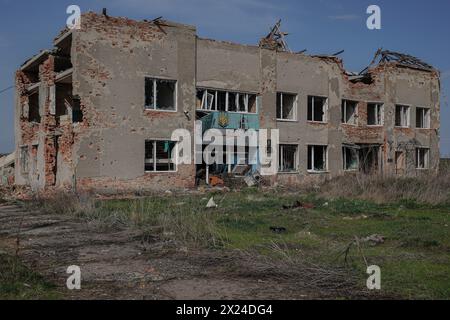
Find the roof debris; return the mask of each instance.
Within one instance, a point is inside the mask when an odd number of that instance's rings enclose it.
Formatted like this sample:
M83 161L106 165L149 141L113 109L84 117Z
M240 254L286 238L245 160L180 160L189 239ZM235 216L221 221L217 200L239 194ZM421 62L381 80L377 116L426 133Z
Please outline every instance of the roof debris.
M280 28L281 26L281 18L274 26L266 37L261 39L259 45L264 48L271 49L275 49L279 51L292 52L289 48L287 42L286 43L285 38L288 34L289 33L282 32Z
M427 71L435 71L435 68L419 59L413 56L406 54L396 52L387 50L383 50L380 47L377 51L370 65L363 70L359 73L360 75L365 74L373 65L380 64L392 62L400 66L416 69Z

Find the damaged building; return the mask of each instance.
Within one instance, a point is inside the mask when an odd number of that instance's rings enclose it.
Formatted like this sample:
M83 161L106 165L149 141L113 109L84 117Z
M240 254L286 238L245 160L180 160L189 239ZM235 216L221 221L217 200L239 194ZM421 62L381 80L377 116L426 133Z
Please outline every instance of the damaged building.
M4 156L0 155L0 186L10 186L14 184L14 178L15 172L14 168L15 164L15 155L16 154L12 153L11 154L5 155Z
M269 35L253 46L199 38L194 27L157 19L152 21L137 21L88 12L81 17L81 29L65 30L54 40L54 49L43 51L23 64L16 74L16 129L15 184L31 186L35 190L57 188L108 191L177 189L193 188L203 181L205 171L211 176L244 176L258 172L258 166L242 165L213 166L190 164L177 164L176 141L171 141L172 131L182 128L194 133L195 121L201 120L204 129L279 129L278 173L265 178L270 184L291 185L359 172L370 174L413 176L436 171L439 165L440 90L439 71L413 56L382 50L378 51L369 67L357 74L345 71L342 60L335 55L310 55L290 52L278 23Z

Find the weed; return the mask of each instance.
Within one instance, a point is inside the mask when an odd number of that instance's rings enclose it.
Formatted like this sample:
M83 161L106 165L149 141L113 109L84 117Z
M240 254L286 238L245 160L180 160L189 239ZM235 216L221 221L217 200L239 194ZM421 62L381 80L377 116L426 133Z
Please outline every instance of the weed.
M59 293L56 290L55 286L44 280L43 277L31 271L20 262L18 258L9 256L4 254L0 254L0 299L29 299L33 300L38 299L55 299L59 297Z

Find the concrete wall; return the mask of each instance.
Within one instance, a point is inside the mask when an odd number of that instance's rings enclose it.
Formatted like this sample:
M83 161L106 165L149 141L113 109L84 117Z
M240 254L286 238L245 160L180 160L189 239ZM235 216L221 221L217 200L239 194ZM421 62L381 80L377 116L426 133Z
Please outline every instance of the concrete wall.
M153 24L88 14L84 16L82 30L74 34L73 58L74 70L74 94L80 97L86 120L77 128L73 156L79 188L99 188L109 191L124 189L160 189L193 187L195 180L195 165L179 165L176 173L144 173L145 140L158 139L170 140L172 132L176 129L183 128L193 132L195 113L195 71L196 33L193 27L178 25L164 28L166 34ZM145 109L145 76L164 79L177 80L177 112L150 111ZM190 113L188 118L184 112Z
M272 183L291 184L316 181L344 173L342 155L342 144L380 144L380 173L387 175L395 173L395 151L404 150L407 155L407 175L417 175L424 171L415 169L414 153L416 147L430 147L430 170L436 170L439 163L439 79L437 73L401 68L388 63L371 68L372 83L352 82L346 74L341 61L333 57L319 57L275 51L254 46L249 46L198 38L194 27L171 23L161 29L149 22L139 22L123 18L115 18L90 13L83 15L81 30L74 31L65 47L71 52L73 96L80 98L84 119L82 123L72 124L71 114L58 118L58 107L66 97L70 99L70 90L55 90L54 57L50 56L39 63L41 124L29 124L20 114L27 104L26 87L31 81L25 71L17 73L16 131L17 151L21 145L37 145L35 167L25 176L21 171L18 151L16 158L16 183L34 185L38 188L67 186L83 189L91 188L106 192L115 192L123 190L156 190L190 188L195 184L195 165L179 165L176 173L144 173L145 140L170 140L173 131L180 128L193 132L196 110L196 87L255 93L260 96L259 120L261 129L280 129L280 143L298 145L299 171L293 174L279 174L269 178ZM177 81L177 111L169 112L145 110L145 76ZM298 94L297 117L296 121L276 121L276 96L277 92ZM328 171L320 174L307 172L307 145L328 145ZM307 122L307 99L308 95L328 97L327 123ZM384 102L384 127L367 127L367 102ZM358 101L357 125L341 124L341 99ZM394 123L396 103L409 105L411 110L411 128L395 128ZM415 107L431 107L431 129L415 129Z

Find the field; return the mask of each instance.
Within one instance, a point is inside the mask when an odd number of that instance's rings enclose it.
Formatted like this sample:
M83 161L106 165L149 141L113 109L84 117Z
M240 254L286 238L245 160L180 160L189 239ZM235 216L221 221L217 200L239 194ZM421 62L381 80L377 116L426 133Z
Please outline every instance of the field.
M382 292L387 295L400 296L405 298L450 299L450 208L446 206L433 206L404 202L382 205L362 200L347 200L343 199L325 200L312 196L302 197L294 194L281 196L276 193L261 193L255 190L248 190L244 192L192 197L179 197L168 203L166 198L148 198L136 200L109 201L101 204L95 218L108 221L112 215L121 223L130 224L150 232L155 225L160 227L159 233L193 246L203 246L219 250L239 250L272 257L330 267L348 267L350 272L357 272L362 287L365 283L366 261L368 265L378 265L382 271ZM361 251L354 243L356 237L361 239L373 235L382 235L385 239L384 243L360 243ZM314 205L313 209L283 209L297 201ZM210 196L215 196L219 204L219 208L206 210L205 207ZM271 227L287 229L280 233L272 232ZM345 252L350 245L350 249L345 262Z
M227 192L219 190L202 193L157 195L119 200L101 200L86 196L61 195L51 200L38 200L24 204L24 208L37 207L46 214L68 216L102 233L125 231L138 233L142 239L152 239L166 258L177 256L177 263L190 256L203 257L208 256L208 263L201 267L209 268L214 263L214 269L207 275L216 278L236 277L250 281L253 275L260 281L274 281L279 278L281 287L284 282L295 284L300 293L291 288L293 297L345 299L450 299L450 223L449 180L432 180L398 179L388 182L358 177L353 180L332 181L315 189L293 190L280 189L260 190L255 188ZM28 287L13 291L1 278L0 298L53 298L55 289L37 276L31 279L32 293L27 293ZM381 268L381 290L374 292L366 289L366 267L374 264ZM216 201L217 208L205 208L211 197ZM357 190L361 188L375 190L366 194ZM180 251L189 253L180 260ZM191 276L179 276L185 281ZM409 188L400 191L400 186ZM245 294L242 298L253 298ZM26 277L22 282L30 282Z

